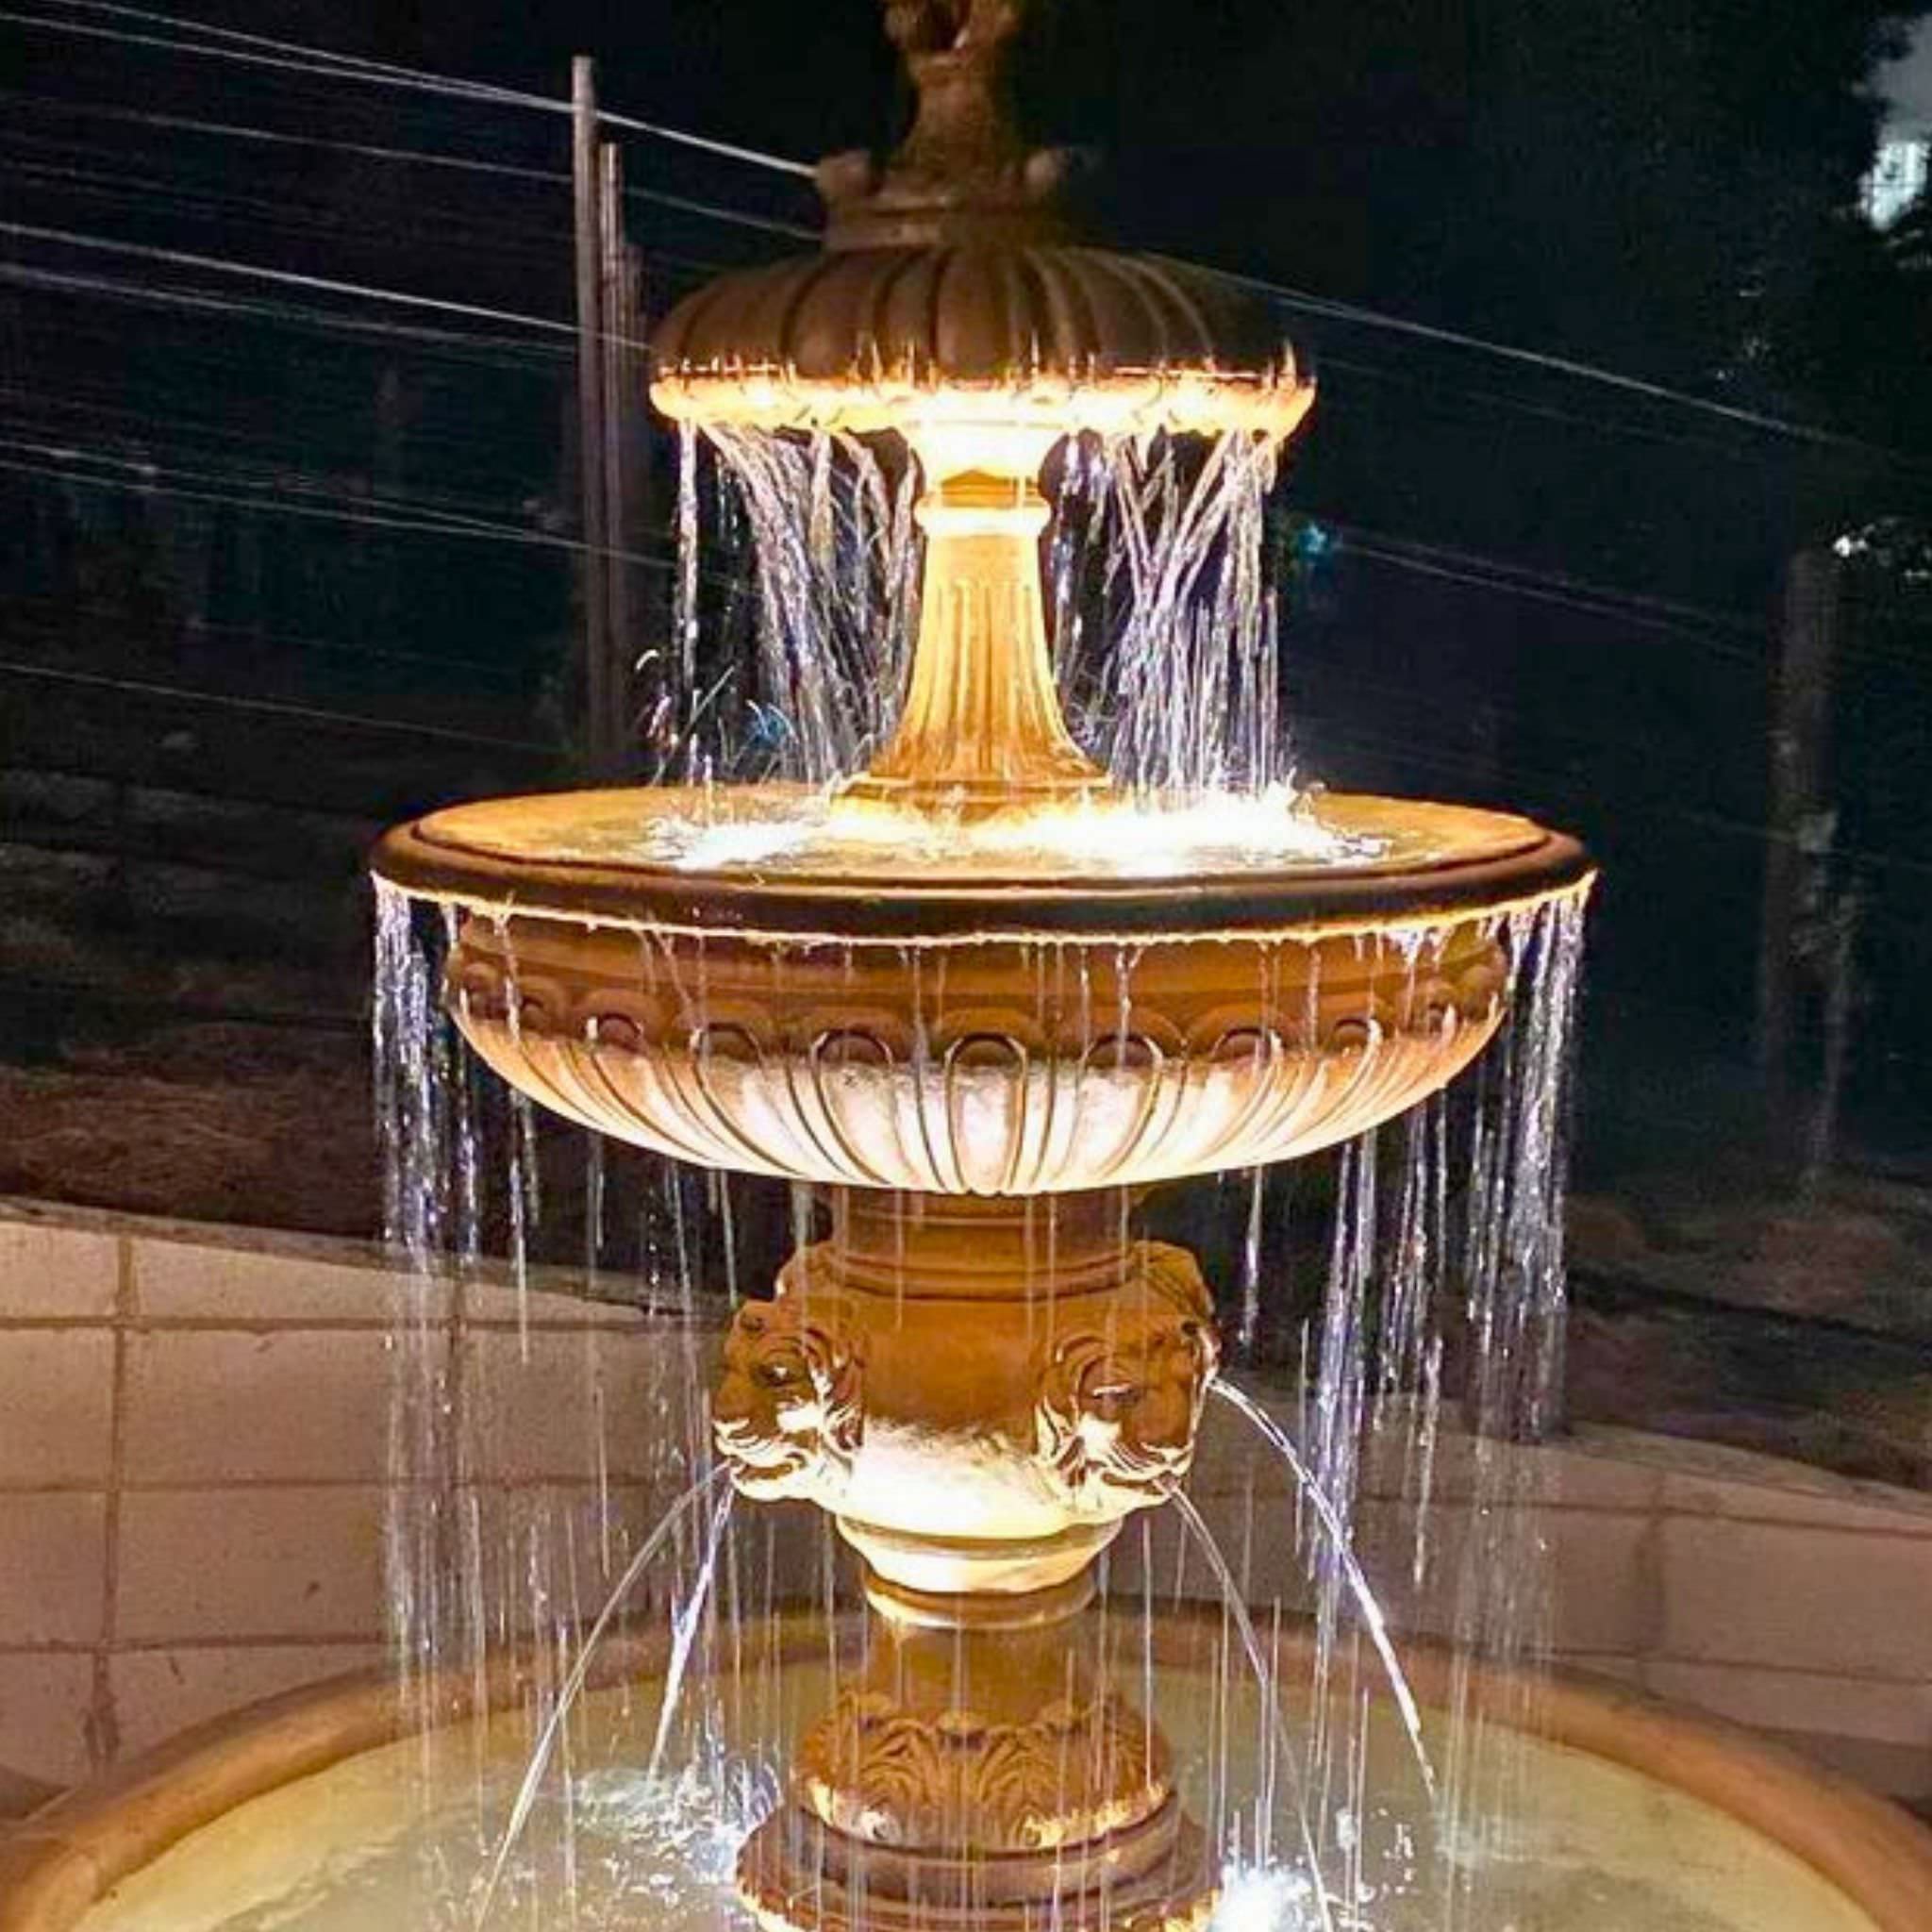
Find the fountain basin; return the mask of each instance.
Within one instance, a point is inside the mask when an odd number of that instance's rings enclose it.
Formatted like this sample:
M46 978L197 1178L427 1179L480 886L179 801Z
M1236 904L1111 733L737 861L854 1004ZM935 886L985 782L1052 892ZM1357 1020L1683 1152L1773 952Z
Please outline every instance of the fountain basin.
M1389 1119L1455 1076L1494 1033L1507 979L1506 916L1587 887L1591 866L1576 842L1508 814L1359 796L1162 815L1117 802L1008 824L941 824L773 787L558 794L456 808L391 832L374 864L391 886L458 908L448 993L464 1033L509 1082L578 1123L690 1161L826 1184L1008 1196L1139 1184L1301 1156Z
M432 1924L414 1893L421 1844L410 1793L424 1760L391 1686L365 1678L299 1692L203 1728L49 1807L0 1854L0 1932L209 1932L269 1919L310 1932L363 1932L370 1924ZM1585 1679L1558 1678L1543 1691L1524 1785L1540 1796L1520 1865L1497 1875L1533 1924L1597 1932L1921 1932L1932 1889L1932 1838L1892 1807L1739 1733ZM673 1926L752 1923L729 1893L733 1840L676 1816L669 1800L578 1822L584 1873L639 1833L631 1876L658 1878L655 1907L587 1896L582 1924ZM648 1726L666 1656L661 1640L607 1645L594 1674L579 1772L589 1790ZM1222 1614L1163 1614L1152 1636L1161 1720L1184 1763L1202 1755ZM468 1675L441 1701L448 1721L431 1739L432 1766L456 1775L455 1807L474 1821L469 1768L481 1757L499 1804L530 1741L521 1714L481 1714ZM824 1696L826 1630L816 1618L790 1618L759 1631L786 1666L763 1676L741 1725L801 1724ZM1395 1726L1378 1714L1369 1731L1369 1796L1389 1824L1411 1815L1419 1801ZM1411 1679L1425 1703L1447 1700L1454 1664L1447 1654L1420 1644L1404 1647ZM1257 1913L1253 1874L1237 1874L1219 1920L1232 1928L1292 1923ZM1521 1685L1475 1666L1472 1684L1478 1708L1520 1708ZM1283 1674L1306 1681L1307 1638L1284 1632ZM513 1704L519 1679L506 1668L490 1680L490 1702ZM1399 1914L1395 1899L1378 1932L1437 1923Z

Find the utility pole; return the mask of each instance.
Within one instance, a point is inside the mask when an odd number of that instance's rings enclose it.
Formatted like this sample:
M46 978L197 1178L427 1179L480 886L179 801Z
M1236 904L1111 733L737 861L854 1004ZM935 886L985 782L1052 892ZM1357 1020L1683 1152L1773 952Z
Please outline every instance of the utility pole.
M573 168L577 348L579 475L579 532L581 543L583 756L589 775L598 780L613 775L609 577L611 559L605 391L607 330L604 312L602 189L594 61L580 55L573 59Z
M608 547L607 635L608 652L608 775L622 776L636 736L632 714L633 671L645 593L634 560L641 546L648 519L648 441L643 410L647 380L642 351L641 273L637 252L625 239L622 152L615 143L604 143L599 154L601 310L605 326L603 381L606 529Z

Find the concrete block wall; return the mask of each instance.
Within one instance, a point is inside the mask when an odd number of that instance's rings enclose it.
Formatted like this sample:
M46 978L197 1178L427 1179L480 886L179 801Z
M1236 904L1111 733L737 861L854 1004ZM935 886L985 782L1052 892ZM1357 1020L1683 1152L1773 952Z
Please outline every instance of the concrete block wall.
M400 1279L353 1244L263 1235L0 1203L0 1773L65 1786L206 1717L381 1657L392 1314ZM1897 1796L1932 1800L1932 1498L1824 1476L1756 1457L1607 1430L1528 1452L1556 1577L1555 1641L1563 1660L1760 1728ZM687 1428L708 1375L699 1350L634 1311L536 1289L523 1307L506 1284L441 1291L426 1307L431 1346L447 1351L472 1433L471 1498L486 1524L540 1508L581 1525L602 1569L617 1566L663 1505L662 1410ZM1247 1534L1256 1513L1290 1507L1282 1475L1255 1460L1227 1413L1213 1409L1192 1490L1225 1543L1257 1552L1258 1585L1287 1588L1295 1557L1286 1534ZM1440 1623L1441 1592L1412 1600L1405 1581L1418 1522L1397 1470L1370 1460L1357 1518L1363 1559L1398 1628ZM1452 1546L1468 1517L1470 1443L1451 1434L1439 1449L1428 1534Z
M393 1311L405 1279L353 1244L220 1231L13 1203L0 1208L0 1770L55 1786L75 1782L194 1723L273 1692L351 1670L383 1657ZM433 1291L427 1307L432 1346L458 1356L475 1443L470 1495L486 1524L539 1508L583 1522L619 1534L603 1559L621 1562L658 1512L662 1473L643 1405L619 1393L674 1382L684 1404L691 1381L636 1311L536 1289L522 1302L507 1285Z

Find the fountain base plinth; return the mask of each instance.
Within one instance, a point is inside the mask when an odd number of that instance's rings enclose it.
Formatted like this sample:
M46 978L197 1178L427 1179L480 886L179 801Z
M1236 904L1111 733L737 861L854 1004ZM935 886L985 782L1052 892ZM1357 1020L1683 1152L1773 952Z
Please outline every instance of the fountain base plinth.
M1141 1826L1115 1833L1077 1859L1061 1851L1003 1856L967 1853L949 1857L890 1855L868 1848L843 1872L827 1854L834 1837L792 1807L768 1822L748 1840L737 1865L740 1894L767 1932L1186 1932L1207 1922L1219 1892L1206 1835L1171 1800L1158 1816Z
M788 1802L749 1839L738 1861L739 1890L764 1925L810 1932L986 1927L1010 1932L1093 1926L1156 1932L1200 1924L1216 1896L1215 1868L1205 1835L1183 1812L1167 1741L1156 1724L1111 1688L1110 1650L1124 1640L1091 1612L1091 1579L1084 1573L1070 1582L1021 1595L920 1593L869 1574L865 1664L799 1743Z

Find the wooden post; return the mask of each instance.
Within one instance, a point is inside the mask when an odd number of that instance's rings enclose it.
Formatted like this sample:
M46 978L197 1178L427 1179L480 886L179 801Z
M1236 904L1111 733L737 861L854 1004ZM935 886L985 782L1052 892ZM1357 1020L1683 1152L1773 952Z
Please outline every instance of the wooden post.
M582 544L582 755L591 777L607 776L609 650L608 537L607 525L602 292L600 192L594 61L580 55L573 59L573 165L576 307L579 464L579 532Z
M1781 1129L1789 1115L1789 1067L1798 994L1802 924L1807 887L1805 831L1821 811L1829 732L1833 663L1839 632L1840 560L1830 549L1814 545L1792 556L1786 575L1770 744L1769 809L1757 993L1757 1058L1773 1127Z
M602 382L604 481L608 558L605 578L608 595L605 711L599 720L602 777L621 775L630 738L629 696L637 637L630 556L634 549L631 475L639 375L633 346L636 324L629 308L623 212L622 151L613 143L604 143L599 150L600 310L604 331Z
M1822 965L1824 975L1822 1059L1818 1091L1811 1109L1800 1183L1802 1196L1814 1199L1821 1191L1832 1167L1850 1048L1856 992L1857 947L1863 898L1856 882L1834 899L1824 934Z

